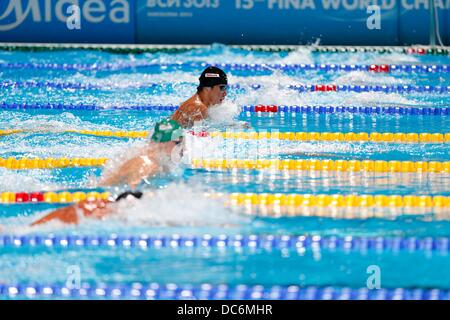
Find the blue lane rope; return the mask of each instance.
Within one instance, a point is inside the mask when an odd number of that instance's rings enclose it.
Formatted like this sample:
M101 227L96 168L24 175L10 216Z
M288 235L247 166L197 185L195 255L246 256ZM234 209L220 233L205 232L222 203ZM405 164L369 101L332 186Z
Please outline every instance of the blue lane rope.
M346 72L359 71L370 71L370 65L360 64L279 64L267 63L257 64L221 63L211 63L185 62L186 63L124 63L82 64L68 64L46 63L0 63L0 69L34 69L74 71L112 71L141 68L158 68L162 69L171 68L193 68L195 69L204 68L210 65L214 65L227 70L258 71L270 71L274 70L291 71L318 71L333 72L342 71ZM406 64L402 65L392 64L386 64L389 68L390 72L419 73L441 73L450 72L450 65L422 65Z
M65 89L69 89L90 90L101 89L102 87L97 85L67 82L37 81L30 80L26 81L14 81L9 80L0 82L0 88L6 89L7 88L44 88Z
M290 90L294 90L300 93L307 92L371 92L394 93L426 93L445 94L450 93L450 86L428 85L337 85L335 90L328 90L324 91L320 90L316 90L316 85L285 85L284 88ZM118 88L115 86L90 84L41 81L4 81L0 83L0 88L39 88L93 90L97 90L113 88ZM128 88L153 88L151 89L161 88L165 89L174 87L173 84L150 83L146 84L140 84L128 86ZM254 90L258 90L264 87L260 84L252 84L248 85L235 84L230 85L230 89L236 89L236 90L248 88Z
M18 110L27 109L36 109L59 110L127 110L150 111L173 111L177 110L179 106L167 105L158 105L124 106L110 106L108 107L90 104L72 104L50 103L4 103L0 103L0 109Z
M336 90L328 90L328 92L371 92L394 93L437 93L441 94L450 93L450 86L419 85L336 85ZM327 91L316 90L316 85L287 85L285 88L295 90L298 92L325 92ZM259 89L258 84L255 84L250 87L255 90Z
M196 299L209 300L450 300L450 289L397 288L383 288L371 290L366 288L303 286L293 285L289 286L269 285L249 285L241 284L235 285L217 284L177 284L171 283L165 284L136 282L131 284L115 283L111 284L105 283L92 284L84 283L78 288L74 288L59 284L50 284L44 285L23 283L13 284L0 284L0 297L15 298L27 297L32 298L106 299L111 299L188 300Z
M245 105L241 107L241 112L246 113L273 114L284 115L293 113L310 114L338 114L342 113L373 114L408 115L450 115L450 107L409 107L387 106L314 106L283 105L277 106L277 112L263 112L255 111L255 105ZM172 112L178 109L179 106L173 105L148 105L126 106L109 106L109 107L90 104L72 104L50 103L6 103L0 103L0 109L18 110L27 109L69 110L126 110L149 111L165 111Z
M295 105L291 106L281 105L277 106L277 110L276 114L296 113L309 114L325 114L348 113L371 114L380 114L403 115L450 115L450 107L409 107L387 106L301 106ZM256 106L252 105L246 105L242 107L242 112L249 113L260 113L254 110ZM261 114L272 113L274 112L260 112Z
M364 251L368 250L387 251L432 252L436 251L443 252L450 252L450 238L446 237L439 238L393 237L357 237L317 236L265 235L221 235L215 236L207 234L198 236L184 236L175 234L168 236L151 236L147 235L135 236L112 235L106 236L84 236L68 235L64 236L54 235L26 235L22 236L6 235L0 235L0 248L12 247L17 248L42 247L75 248L99 248L104 247L127 248L232 248L257 249L304 249L321 250L340 249L352 251Z

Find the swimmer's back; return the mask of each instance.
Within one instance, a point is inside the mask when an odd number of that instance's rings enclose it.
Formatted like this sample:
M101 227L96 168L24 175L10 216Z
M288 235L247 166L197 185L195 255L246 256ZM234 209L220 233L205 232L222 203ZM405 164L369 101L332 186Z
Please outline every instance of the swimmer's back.
M208 114L208 109L206 105L200 100L197 94L196 94L183 103L174 113L171 118L176 121L184 128L189 128L194 126L195 122L201 121L207 118Z

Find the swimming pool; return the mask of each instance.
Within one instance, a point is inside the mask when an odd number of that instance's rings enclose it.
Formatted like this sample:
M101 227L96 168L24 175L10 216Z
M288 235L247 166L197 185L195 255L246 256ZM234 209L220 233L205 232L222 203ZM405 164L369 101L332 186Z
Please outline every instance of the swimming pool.
M323 52L306 47L288 51L260 51L217 45L177 52L117 53L78 49L32 52L0 50L0 121L1 125L0 210L0 294L0 298L139 299L405 299L449 299L450 198L450 79L449 55L413 54L399 50L376 51L338 50ZM121 214L102 221L86 220L78 227L53 224L32 228L26 226L50 210L82 197L89 192L119 193L120 189L96 189L95 178L101 174L104 159L113 159L146 142L142 137L195 91L200 72L209 64L218 64L228 73L231 87L225 104L212 109L206 129L208 136L187 133L187 152L179 165L172 168L170 174L148 182L145 188L153 193L133 207L121 207ZM240 122L250 122L252 129L242 129ZM378 283L380 290L369 286Z

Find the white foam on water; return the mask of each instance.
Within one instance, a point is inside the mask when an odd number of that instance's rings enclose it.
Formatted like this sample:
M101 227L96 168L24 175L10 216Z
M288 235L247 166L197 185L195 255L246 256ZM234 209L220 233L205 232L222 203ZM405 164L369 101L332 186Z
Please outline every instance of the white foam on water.
M251 219L234 214L225 208L223 198L213 199L204 195L205 188L199 185L180 183L171 183L166 188L157 190L151 192L151 196L146 195L138 201L133 201L133 205L126 201L118 202L119 214L112 219L118 219L130 225L161 226L180 226L199 227L212 226L219 227L234 226L249 222Z
M310 49L300 47L296 50L289 52L286 57L281 58L277 60L277 63L292 64L310 64L314 63L314 60Z
M37 230L36 228L30 226L34 221L43 216L52 210L47 210L43 212L37 212L29 216L21 215L13 217L0 218L0 234L27 234ZM54 225L62 226L63 223L55 221L56 222L51 222L49 226L43 225L43 231L50 231L54 230Z
M114 154L123 151L124 153L130 143L125 140L121 141L109 141L94 137L77 137L70 140L63 137L55 137L51 139L43 137L32 139L17 139L10 143L1 143L2 151L9 153L12 149L16 153L24 157L33 158L39 157L44 158L58 158L63 157L72 158L85 157L98 158L109 157Z
M408 84L412 82L411 80L407 79L401 79L390 76L384 74L376 73L378 74L361 71L356 71L352 72L349 72L342 75L333 80L334 84L341 85L339 84L346 85L350 84L355 85L385 85L404 84Z
M73 79L74 82L88 83L101 86L105 88L128 89L132 89L133 87L146 86L157 83L162 85L166 84L175 86L181 83L193 84L198 82L198 75L186 72L178 71L180 70L151 74L147 73L137 68L136 72L123 74L119 73L112 73L100 78L95 78L95 81L92 80L92 76L83 74L77 74Z
M208 111L208 118L207 122L212 125L226 125L230 126L235 125L237 121L234 119L240 114L240 108L238 104L233 101L229 100L225 100L224 102L218 105L211 106Z
M9 169L0 168L0 188L1 192L23 192L44 191L55 190L61 188L61 186L57 184L49 182L49 179L51 179L52 174L47 171L36 170L32 172L28 171L9 170Z
M372 64L410 64L419 63L420 61L418 57L413 55L409 55L401 53L386 53L384 54L367 52L365 53L357 53L359 54L347 53L336 54L332 53L328 54L323 54L315 56L316 63L337 64L365 64L363 65Z
M372 64L421 64L420 60L418 56L401 53L389 53L391 54L374 55Z
M350 92L348 93L342 94L336 97L335 103L338 103L344 105L379 105L383 104L388 105L404 105L408 106L420 104L424 104L423 102L419 102L413 99L408 98L397 93L392 93L386 94L378 92L370 92L354 93Z
M120 129L111 125L99 124L84 120L70 112L63 112L59 114L39 115L31 115L24 113L0 114L0 125L4 128L39 131L62 132L72 130L118 130Z

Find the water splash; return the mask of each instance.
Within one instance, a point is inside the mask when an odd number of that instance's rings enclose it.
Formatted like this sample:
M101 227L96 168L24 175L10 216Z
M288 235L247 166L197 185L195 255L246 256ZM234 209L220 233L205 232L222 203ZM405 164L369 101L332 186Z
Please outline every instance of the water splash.
M177 226L200 227L210 226L215 227L235 227L241 224L249 222L249 219L244 217L233 214L224 207L224 200L220 198L216 199L205 196L204 192L205 188L204 186L181 183L173 183L162 189L153 191L149 197L144 196L142 200L135 202L135 205L131 206L126 202L119 203L119 214L117 218L124 221L128 224L134 224L150 226Z

